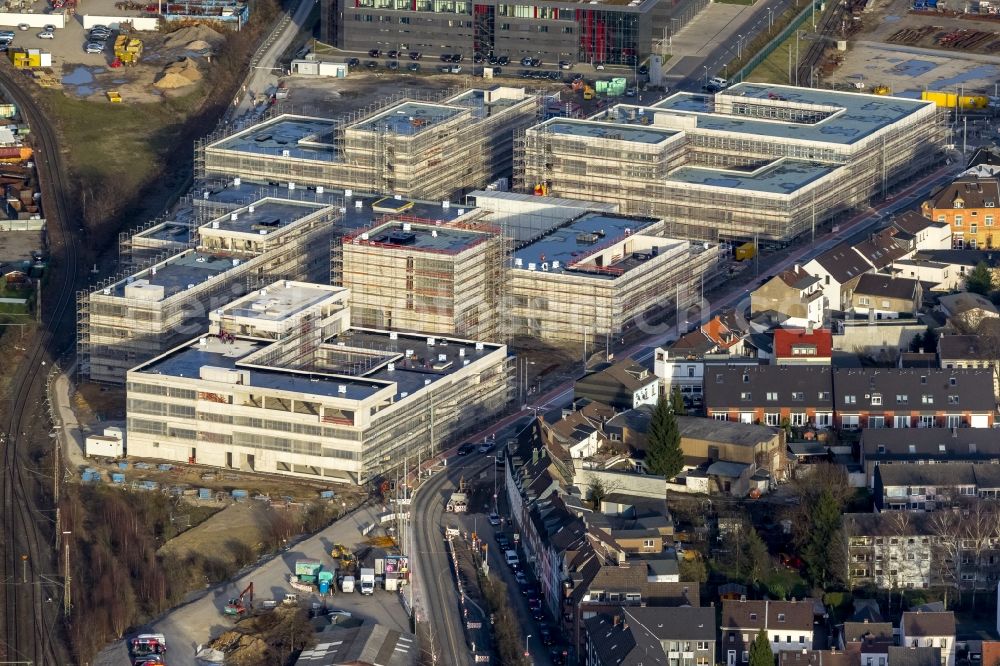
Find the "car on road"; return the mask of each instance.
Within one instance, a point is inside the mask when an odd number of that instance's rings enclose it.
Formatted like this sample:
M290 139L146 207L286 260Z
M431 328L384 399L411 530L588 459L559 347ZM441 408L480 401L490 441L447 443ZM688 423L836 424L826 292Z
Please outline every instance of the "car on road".
M636 88L632 87L628 88L625 92L625 96L628 97L634 97L638 94Z
M95 42L91 42L86 44L85 49L86 54L98 54L102 53L105 49L105 45L102 43Z
M567 663L568 657L568 650L561 647L552 647L549 651L550 660L553 666L563 666Z
M395 60L391 60L386 63L386 67L390 70L398 70L399 66L399 62Z
M510 61L508 56L500 56L497 60L497 64L501 66L505 66L509 65Z
M463 55L460 53L454 53L456 54L452 54L450 58L450 62L455 63L459 63L463 61Z
M378 63L375 61L369 61L366 63L366 67L373 70L378 68Z
M711 77L707 84L716 86L720 89L728 88L728 83L727 79L720 77Z
M569 70L572 68L572 64L570 62L566 61L560 61L559 64L560 69L565 70Z
M488 518L490 525L495 526L499 526L501 523L500 516L494 512L489 514Z
M520 585L527 585L528 583L526 575L523 571L518 571L515 576L516 582Z
M360 60L357 58L352 58L348 59L347 63L349 67L356 67L360 66Z
M457 451L457 455L462 456L468 455L473 452L475 448L474 444L470 443L464 443ZM449 71L453 68L449 67L445 67L441 69L444 71Z
M409 52L409 58L414 61L418 60L422 57L422 53L414 51L410 51L412 52Z
M595 68L596 70L600 71L604 71L605 69L605 64L603 63L596 63Z
M533 584L526 584L522 590L522 592L529 600L529 607L533 608L541 603L540 599L538 597L538 588Z
M644 76L648 75L649 71L649 69L647 65L643 65L638 68L637 72L639 76Z
M390 50L386 55L386 57L393 60L398 59L400 53L396 50Z
M381 53L379 49L371 49L368 53L369 57L373 58L377 58L381 56Z
M445 54L441 54L440 59L441 61L446 63L451 61L452 54L451 56L451 54L443 53Z
M480 445L478 449L479 453L487 453L493 450L494 444L493 442L485 442L484 444Z
M551 629L546 626L542 626L539 630L539 636L541 641L543 645L550 646L554 644L554 637Z
M47 25L43 26L43 31L51 32L55 32L57 28L54 24L45 24Z
M538 608L532 609L532 615L533 619L540 622L546 619L546 614L544 609L540 605Z
M420 69L420 64L415 62L408 64L407 69L411 72L418 72Z
M496 539L497 543L501 550L505 551L509 548L510 542L506 535L502 532L498 532L496 535Z
M37 37L41 39L54 39L54 32L47 31L43 31L37 34Z

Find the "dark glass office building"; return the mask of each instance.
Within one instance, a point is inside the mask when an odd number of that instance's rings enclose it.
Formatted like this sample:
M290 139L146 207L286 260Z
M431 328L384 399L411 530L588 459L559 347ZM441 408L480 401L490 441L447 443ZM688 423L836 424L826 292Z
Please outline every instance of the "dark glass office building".
M363 52L376 48L385 51L420 52L424 54L460 53L468 59L474 54L507 56L514 67L525 57L537 58L550 67L561 61L630 65L649 54L652 44L675 33L707 4L707 0L585 0L580 2L537 0L530 4L509 4L492 1L452 0L322 0L322 40L345 50Z

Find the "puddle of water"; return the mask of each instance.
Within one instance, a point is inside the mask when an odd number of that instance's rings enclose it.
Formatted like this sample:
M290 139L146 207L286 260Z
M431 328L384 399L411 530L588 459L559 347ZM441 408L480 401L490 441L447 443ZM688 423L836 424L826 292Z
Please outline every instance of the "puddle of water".
M95 89L87 86L78 86L75 88L76 94L82 97L87 97L95 93Z
M121 84L126 83L126 79L113 79L112 82L117 84Z
M936 89L942 89L953 88L970 81L978 79L987 78L991 79L997 76L997 67L993 65L980 65L953 77L937 80L929 88Z
M899 74L912 77L920 76L930 71L938 66L936 62L914 59L899 63L892 72Z
M62 76L62 83L66 85L79 85L91 83L94 81L94 76L90 69L84 66L78 66L70 72Z

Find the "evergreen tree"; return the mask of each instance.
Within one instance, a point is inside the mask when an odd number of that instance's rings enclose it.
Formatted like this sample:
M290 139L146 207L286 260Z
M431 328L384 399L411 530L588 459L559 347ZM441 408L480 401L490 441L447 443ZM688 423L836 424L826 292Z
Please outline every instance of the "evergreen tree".
M923 348L924 340L922 333L917 333L911 340L909 347L910 352L914 352L916 353L921 352Z
M750 648L749 661L749 666L774 666L775 660L765 630L760 630Z
M929 325L923 337L923 351L926 353L936 353L937 351L938 335Z
M838 542L841 525L841 510L829 489L824 489L810 508L810 530L803 553L803 557L808 575L814 585L822 588L839 577L838 566L834 558L830 557L831 550L835 548Z
M676 416L686 416L686 409L679 385L674 385L671 396L671 404L673 412Z
M675 416L665 395L661 394L654 408L649 428L646 461L646 466L650 473L663 476L669 479L676 477L683 470L683 455L680 445L680 435Z
M971 272L966 277L966 290L970 292L986 296L993 290L993 282L992 275L989 268L985 262L979 262Z
M746 537L743 547L742 569L741 574L747 582L756 585L767 575L770 567L770 557L766 544L752 525L748 525Z

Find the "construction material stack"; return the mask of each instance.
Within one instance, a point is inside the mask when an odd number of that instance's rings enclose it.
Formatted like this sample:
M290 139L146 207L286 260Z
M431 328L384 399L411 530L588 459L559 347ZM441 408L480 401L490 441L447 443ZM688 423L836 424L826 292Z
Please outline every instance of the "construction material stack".
M140 61L143 48L143 44L141 40L123 34L116 36L114 48L115 61L121 65L135 65Z

